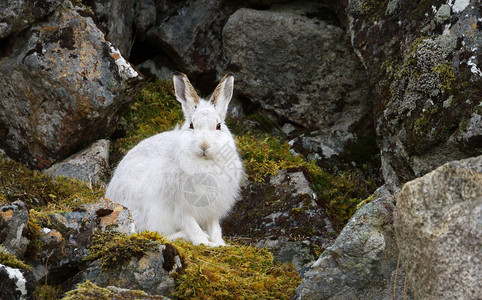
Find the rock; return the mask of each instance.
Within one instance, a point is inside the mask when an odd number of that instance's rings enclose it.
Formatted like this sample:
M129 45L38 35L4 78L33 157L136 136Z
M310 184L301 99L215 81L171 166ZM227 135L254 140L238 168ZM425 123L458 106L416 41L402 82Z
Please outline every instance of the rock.
M284 262L291 262L299 272L303 272L309 262L315 259L314 248L326 248L331 244L335 235L335 231L325 212L315 203L316 195L301 170L280 170L276 176L272 176L266 184L250 182L242 187L241 200L236 203L229 216L223 221L222 226L224 235L248 240L261 247L265 246L272 249L276 258Z
M33 295L35 288L35 283L32 276L31 272L25 269L18 269L7 266L0 264L0 299L34 299Z
M134 42L135 34L134 24L136 1L134 0L99 1L85 0L82 3L92 8L97 20L97 24L106 34L106 39L112 43L121 52L123 57L129 58L132 46Z
M351 142L355 141L356 137L351 133L335 130L336 131L327 130L322 131L316 131L304 134L301 135L294 139L295 146L299 144L299 148L311 154L307 155L307 159L317 161L316 155L324 157L326 159L342 154L345 150L345 146Z
M444 4L443 3L437 11L437 12L435 16L436 21L440 23L444 23L450 16L451 12L451 9L449 5L448 4Z
M365 71L354 54L343 29L318 19L311 19L288 10L283 11L279 7L274 11L261 11L250 9L239 9L229 19L223 29L223 49L228 62L227 69L235 74L237 91L240 95L260 104L262 108L275 113L278 118L311 131L322 130L324 135L331 136L333 132L340 131L343 135L352 134L370 122L370 110L369 91ZM336 142L344 143L343 138Z
M0 8L0 40L13 34L19 33L36 21L45 17L51 13L60 5L65 1L45 0L47 1L36 1L22 0L20 1L2 1Z
M223 27L230 14L235 10L231 4L218 0L183 1L183 6L157 25L150 28L147 33L147 38L170 57L175 63L177 67L185 72L195 81L209 85L206 89L214 88L216 80L216 67L219 63L221 59L222 42L221 35Z
M394 199L387 189L383 186L374 193L371 201L363 206L353 215L332 246L325 250L319 258L313 265L311 270L305 273L302 282L292 299L365 299L375 300L404 299L404 273L402 267L397 265L398 252L396 247L393 224ZM394 296L394 282L396 278L396 285ZM410 295L406 298L410 300Z
M268 238L257 243L255 247L262 248L266 248L273 252L277 261L284 262L290 262L299 274L303 276L306 271L308 271L316 257L313 247L308 240L302 241L290 240L282 235L281 237L274 237Z
M165 66L155 58L153 59L149 59L138 65L136 67L147 76L151 76L158 79L165 80L172 80L173 72L172 70Z
M19 258L23 257L26 251L29 240L22 234L24 229L27 225L29 220L29 213L25 205L22 201L16 201L10 204L0 207L0 242L7 251Z
M482 156L449 162L422 177L406 183L399 194L395 216L395 224L396 238L407 273L408 284L413 292L415 299L479 299L482 294L482 272L481 268L482 254L481 250L482 242L480 238L482 234L481 220L482 212Z
M37 281L42 282L48 279L50 284L60 284L76 274L79 270L86 266L84 259L88 252L86 247L90 242L92 235L97 231L104 232L107 230L127 234L131 234L135 232L134 224L129 211L120 204L114 203L107 199L103 199L93 204L83 204L72 212L56 213L46 216L50 225L41 229L39 233L39 238L40 246L37 252L30 258L33 268L32 270Z
M93 184L99 184L105 181L110 174L109 159L109 153L110 141L104 139L96 142L89 147L78 153L68 158L61 162L57 163L45 170L46 173L54 177L61 176L75 178Z
M482 47L482 36L477 25L480 17L478 0L453 1L440 5L441 1L406 2L397 0L383 1L359 0L344 1L346 18L344 22L349 30L353 47L367 69L370 81L374 84L376 125L378 140L381 150L382 170L388 188L396 193L404 183L427 173L446 162L482 154L482 138L480 129L474 129L473 125L480 113L482 98Z
M78 11L62 8L22 33L11 38L5 46L8 51L2 51L0 56L0 145L11 158L27 163L33 168L47 168L55 162L68 156L80 148L96 140L111 135L120 112L128 104L138 88L141 77L110 43L106 41L103 34L95 25L90 17L82 17Z
M130 289L141 290L150 294L170 295L174 291L175 285L174 279L171 275L175 272L182 269L181 260L176 248L169 244L159 246L157 250L149 252L139 259L134 258L127 264L120 267L120 269L109 271L102 269L99 261L95 261L84 271L79 275L81 281L88 280L102 287L113 285L117 287Z

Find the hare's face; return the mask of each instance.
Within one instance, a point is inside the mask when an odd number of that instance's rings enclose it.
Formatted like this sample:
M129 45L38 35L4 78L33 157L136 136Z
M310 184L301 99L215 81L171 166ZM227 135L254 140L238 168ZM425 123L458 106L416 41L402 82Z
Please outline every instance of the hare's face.
M211 159L227 152L235 153L233 138L224 123L228 105L232 97L234 80L233 76L229 74L223 78L214 91L209 101L201 100L185 75L180 73L174 73L174 85L177 100L181 103L186 121L182 129L189 132L190 139L183 141L183 145L187 147L197 157L205 159Z
M183 129L189 131L192 137L189 147L190 149L197 157L205 159L210 159L217 155L226 147L230 147L232 144L232 138L227 128L224 123L223 119L219 114L215 107L210 103L201 99L200 101L191 115L190 120L186 120Z

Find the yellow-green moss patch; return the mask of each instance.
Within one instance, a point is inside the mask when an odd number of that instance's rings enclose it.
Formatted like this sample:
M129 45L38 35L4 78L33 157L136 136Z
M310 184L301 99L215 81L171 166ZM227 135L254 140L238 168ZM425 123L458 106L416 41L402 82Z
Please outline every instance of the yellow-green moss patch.
M101 259L101 268L108 270L114 270L129 262L133 257L140 258L147 252L151 250L155 250L159 245L167 242L167 240L156 232L145 231L140 233L133 234L128 236L124 234L113 232L98 232L93 235L91 243L88 247L89 255L84 258L87 260L94 260Z
M177 276L176 280L177 286L174 295L182 299L289 299L301 282L299 275L291 265L284 265L275 262L271 253L263 249L233 244L228 246L211 248L203 245L195 246L183 240L177 240L173 242L186 263L185 271Z
M434 67L433 70L437 75L441 81L443 90L447 91L451 89L455 80L455 74L454 70L450 64L446 63L442 64L440 64Z
M45 284L40 284L38 285L37 285L35 290L34 293L34 299L41 300L55 300L60 298L61 291L61 287L59 286L53 286Z
M4 159L0 157L0 192L7 203L17 200L21 200L31 207L37 210L66 211L85 203L92 203L96 201L104 194L104 190L100 187L93 187L82 181L74 179L62 177L53 178L41 172L29 169L23 164L9 160Z
M31 267L15 257L15 256L9 253L0 245L0 264L14 268L21 269L30 269Z

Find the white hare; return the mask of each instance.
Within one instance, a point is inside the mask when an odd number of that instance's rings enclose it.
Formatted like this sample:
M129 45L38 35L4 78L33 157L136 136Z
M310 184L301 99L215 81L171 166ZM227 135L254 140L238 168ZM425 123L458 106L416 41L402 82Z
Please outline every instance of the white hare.
M186 122L179 128L153 136L141 142L126 154L117 167L106 191L106 197L127 207L131 210L137 229L155 231L166 234L170 239L183 238L196 244L204 244L212 246L225 245L219 222L231 209L238 195L240 182L243 172L242 164L236 149L232 135L224 122L233 91L234 77L230 74L226 75L216 88L209 101L201 100L185 74L175 73L173 77L176 97L181 104Z

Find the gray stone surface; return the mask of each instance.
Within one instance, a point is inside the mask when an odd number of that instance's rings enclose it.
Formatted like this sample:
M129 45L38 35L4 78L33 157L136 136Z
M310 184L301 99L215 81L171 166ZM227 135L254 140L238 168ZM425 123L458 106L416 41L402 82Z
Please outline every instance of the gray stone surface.
M29 218L29 213L25 204L21 201L16 201L10 204L0 207L0 243L3 247L6 250L17 257L22 258L26 251L29 240L22 235L24 228L27 226Z
M227 69L235 74L238 93L256 103L260 104L263 109L273 112L280 118L312 131L318 130L325 131L325 136L331 136L334 131L340 131L345 135L364 128L364 124L369 123L370 107L369 90L365 71L354 54L344 31L339 27L331 25L324 21L309 18L300 14L295 8L285 9L277 7L275 11L262 11L242 8L231 15L223 30L223 48L227 61ZM344 142L343 138L333 142Z
M101 1L85 0L81 2L91 8L97 19L97 25L106 33L106 39L112 43L115 47L119 49L123 57L127 58L130 56L131 48L134 42L135 35L134 20L135 16L136 0L119 0Z
M8 41L8 50L0 53L0 147L4 149L11 158L27 163L34 168L47 168L53 163L70 155L81 147L101 138L108 136L112 132L120 110L128 104L138 87L141 77L105 39L104 35L95 25L90 17L82 17L77 11L66 8L59 8L56 12Z
M220 63L221 59L222 42L221 33L224 25L230 14L235 10L231 4L218 0L202 0L198 1L192 1L182 2L182 6L175 11L170 13L168 7L164 8L164 14L169 14L165 20L158 20L158 25L150 27L146 34L148 40L152 41L172 59L179 69L187 73L189 76L198 80L205 80L213 84L216 80L216 66Z
M449 162L422 177L406 183L399 194L395 216L395 224L396 238L407 273L408 283L411 288L415 299L479 299L482 294L482 239L482 156Z
M332 300L353 299L379 300L404 299L404 272L401 265L397 268L398 253L395 241L393 222L394 199L387 189L383 186L374 193L371 201L359 208L342 231L332 246L325 250L309 271L304 275L303 280L293 299L328 299ZM408 293L406 299L412 299Z
M110 141L104 139L96 142L87 148L76 154L60 162L53 165L49 168L45 170L46 173L54 177L59 176L69 177L79 179L91 184L99 184L105 182L110 173L109 160L109 153Z
M274 255L276 260L280 262L290 262L300 275L303 276L307 270L308 271L312 264L317 259L311 243L307 240L303 241L295 240L291 240L283 236L275 238L277 237L268 238L257 243L255 247L269 249Z
M108 271L101 269L99 261L95 261L84 271L79 276L82 281L89 280L95 284L104 287L114 285L120 288L124 288L136 290L142 290L150 294L159 294L168 296L174 291L175 285L174 278L171 276L174 272L182 270L181 260L177 251L172 245L166 244L153 251L147 253L139 259L134 258L127 264L116 270Z

